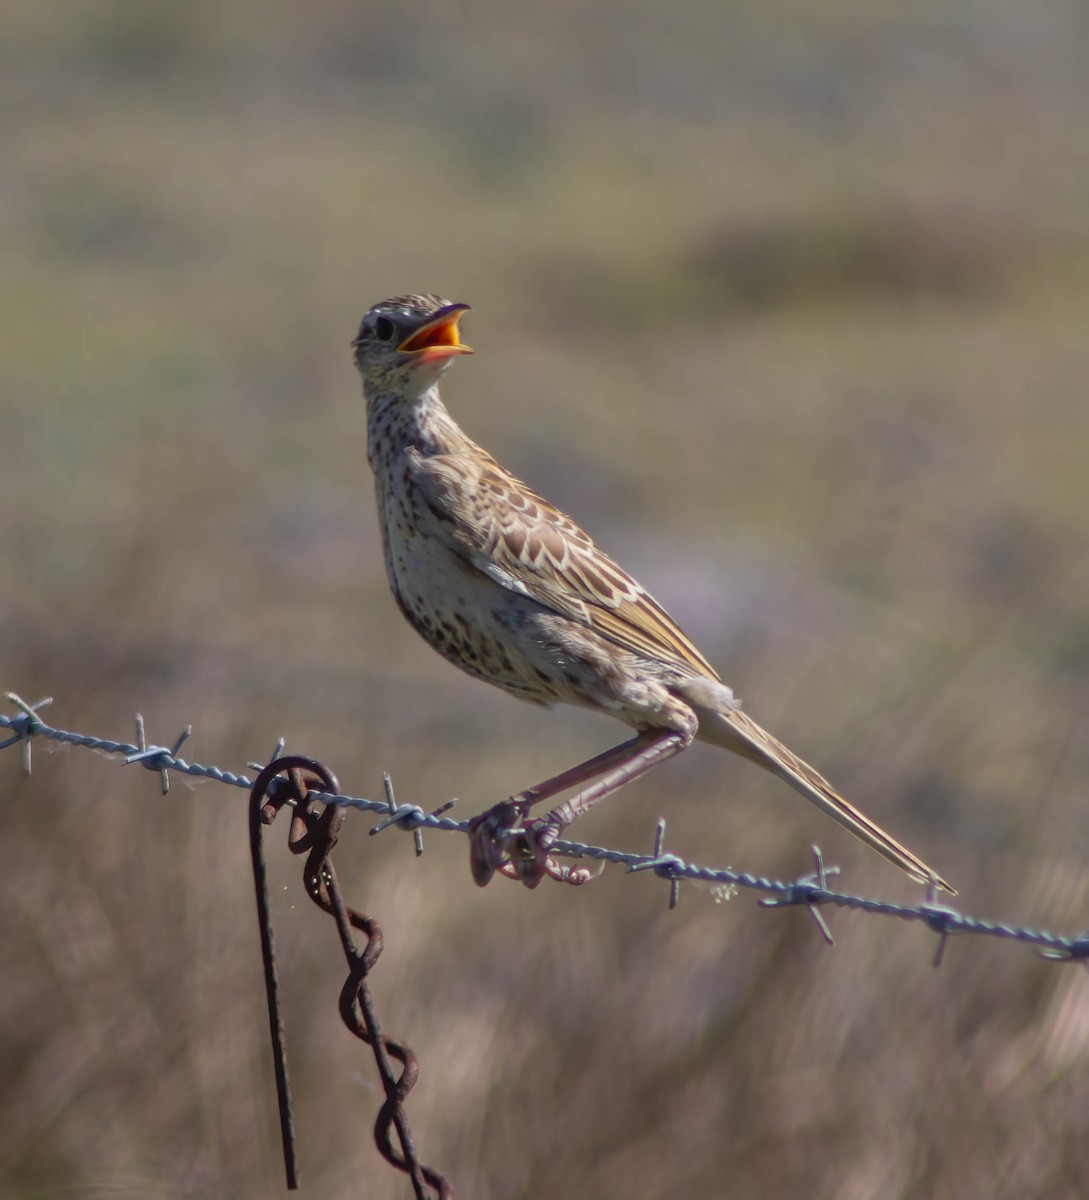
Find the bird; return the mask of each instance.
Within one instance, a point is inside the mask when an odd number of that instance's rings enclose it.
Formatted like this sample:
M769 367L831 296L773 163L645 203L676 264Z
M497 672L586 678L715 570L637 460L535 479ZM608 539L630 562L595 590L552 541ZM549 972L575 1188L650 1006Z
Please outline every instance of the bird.
M377 303L364 314L352 346L366 404L368 461L373 473L385 566L392 595L405 618L432 648L464 671L520 699L546 708L562 702L612 716L635 730L634 738L501 801L470 821L470 868L475 882L484 887L497 870L533 888L545 877L583 883L588 874L559 866L549 851L570 822L619 788L701 740L733 752L768 770L918 883L956 895L955 889L908 849L836 792L826 779L746 714L729 686L659 603L567 516L498 463L458 426L441 400L438 383L455 358L474 353L461 337L459 324L470 305L425 293L400 295ZM575 789L580 790L539 818L529 816L534 805Z

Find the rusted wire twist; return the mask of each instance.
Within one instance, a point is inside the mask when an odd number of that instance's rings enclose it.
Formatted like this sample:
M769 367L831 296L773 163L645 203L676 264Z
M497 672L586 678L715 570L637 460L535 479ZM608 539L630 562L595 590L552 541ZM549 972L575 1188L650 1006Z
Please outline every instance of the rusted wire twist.
M266 982L288 1188L298 1187L293 1121L275 964L261 831L286 804L293 807L288 844L292 854L307 854L303 881L309 899L334 918L350 973L339 996L339 1014L349 1030L371 1047L386 1096L373 1127L376 1146L385 1159L411 1178L417 1198L427 1200L429 1187L440 1200L452 1199L453 1188L441 1174L420 1162L403 1103L418 1078L418 1063L410 1048L382 1033L366 978L383 949L383 934L376 920L345 905L330 856L344 818L344 809L311 800L311 791L337 792L336 777L319 762L298 755L276 758L262 770L251 789L250 834ZM362 951L355 943L352 930L363 932L367 939ZM400 1076L395 1075L393 1059L402 1066ZM393 1130L400 1143L400 1150L394 1145Z

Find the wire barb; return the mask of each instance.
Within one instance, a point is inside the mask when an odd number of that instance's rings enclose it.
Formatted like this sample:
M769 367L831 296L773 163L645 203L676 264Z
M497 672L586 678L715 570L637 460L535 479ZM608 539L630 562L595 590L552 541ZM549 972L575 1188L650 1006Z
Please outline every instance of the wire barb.
M176 762L179 750L192 733L192 725L187 725L179 735L171 749L160 746L147 746L143 715L137 713L135 719L138 747L135 752L127 755L123 760L123 766L139 762L149 769L159 771L161 790L164 797L169 793L170 783L169 770L171 765Z
M670 890L668 906L670 910L676 909L679 899L680 877L676 871L685 867L684 860L675 855L664 853L664 845L666 822L664 818L659 818L657 823L652 856L648 859L628 866L628 874L646 870L653 870L659 877L667 880L670 884Z
M32 704L28 703L11 691L5 694L6 700L21 711L22 716L3 720L3 724L15 730L14 735L0 744L0 749L22 742L22 766L24 775L30 777L32 772L32 748L31 737L45 728L37 714L38 710L50 706L53 702L53 697L47 697Z
M250 761L245 765L254 770L260 772L270 763L280 758L283 754L286 744L285 738L281 737L277 741L276 745L269 759L265 762Z
M832 896L827 886L827 876L840 873L838 867L825 867L822 852L815 843L811 848L816 869L813 873L799 878L792 883L787 891L777 897L761 900L760 905L766 908L777 908L804 905L826 944L834 946L834 938L823 916L817 906L830 900Z

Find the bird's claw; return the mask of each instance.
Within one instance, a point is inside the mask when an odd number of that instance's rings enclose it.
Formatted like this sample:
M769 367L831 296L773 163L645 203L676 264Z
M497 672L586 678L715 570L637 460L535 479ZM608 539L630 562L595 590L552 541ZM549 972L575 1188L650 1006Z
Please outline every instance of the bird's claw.
M474 881L481 887L486 886L496 872L521 882L528 888L536 888L545 877L573 886L581 886L593 876L587 868L575 868L561 864L548 852L561 831L549 816L537 819L524 819L525 807L517 801L512 799L505 801L470 821L470 865Z
M510 860L505 846L524 815L524 808L512 799L504 801L469 821L470 866L473 878L478 886L485 887L498 869L505 874L509 874L506 868Z

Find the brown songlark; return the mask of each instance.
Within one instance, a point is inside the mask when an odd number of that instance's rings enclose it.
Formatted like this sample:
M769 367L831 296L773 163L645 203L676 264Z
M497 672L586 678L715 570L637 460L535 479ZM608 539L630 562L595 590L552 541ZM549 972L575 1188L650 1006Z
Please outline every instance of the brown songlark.
M441 401L437 383L455 356L473 353L459 338L459 321L468 306L431 295L406 295L380 302L364 316L353 347L367 405L369 463L374 473L387 573L396 602L409 622L433 648L465 671L521 699L547 706L563 701L612 715L637 730L635 738L508 799L471 822L471 862L475 881L485 885L497 868L534 887L545 873L566 876L547 853L565 826L605 796L700 739L740 754L775 774L912 878L954 891L921 860L835 792L825 779L742 712L730 689L659 604L597 546L574 522L509 473L458 428ZM582 789L539 819L527 819L532 804L576 788Z

